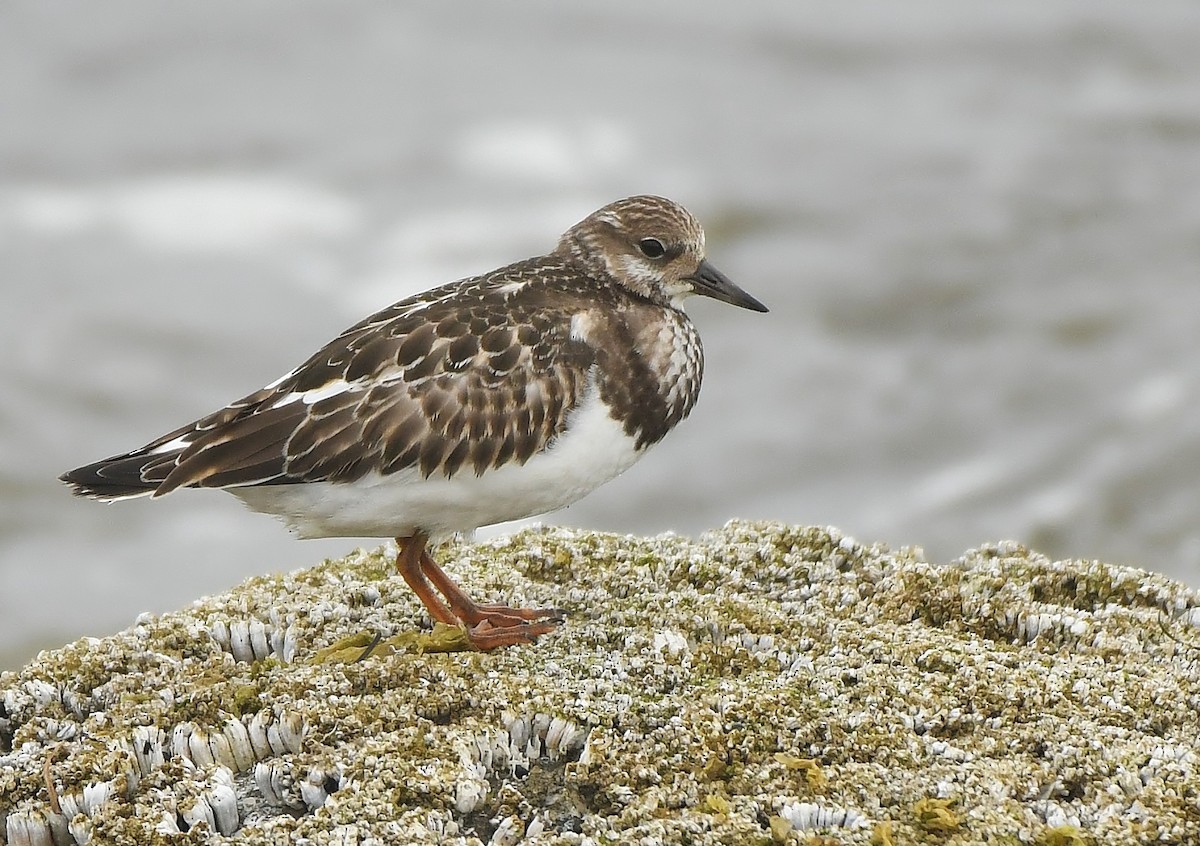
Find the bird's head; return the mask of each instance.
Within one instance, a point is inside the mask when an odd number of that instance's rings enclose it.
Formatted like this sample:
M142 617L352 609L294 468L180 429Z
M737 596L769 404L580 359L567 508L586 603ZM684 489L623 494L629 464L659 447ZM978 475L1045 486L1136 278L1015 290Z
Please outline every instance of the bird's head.
M567 231L560 240L556 252L583 266L591 275L611 279L651 301L679 309L685 297L697 294L759 312L768 310L762 303L740 288L705 259L705 239L703 229L694 216L678 203L658 196L640 195L616 201L596 211Z

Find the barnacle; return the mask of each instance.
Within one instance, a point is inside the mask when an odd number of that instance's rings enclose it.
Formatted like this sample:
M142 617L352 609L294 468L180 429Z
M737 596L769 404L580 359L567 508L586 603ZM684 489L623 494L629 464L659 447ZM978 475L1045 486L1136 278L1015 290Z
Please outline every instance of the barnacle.
M145 617L112 638L78 640L0 678L0 844L159 843L168 838L233 836L248 846L284 840L300 831L308 842L582 842L584 832L597 841L750 842L817 837L882 845L951 838L1067 844L1095 831L1111 842L1194 840L1200 727L1200 656L1190 635L1200 622L1200 597L1168 579L1093 562L1050 561L1015 543L984 545L945 567L929 563L913 551L863 544L830 529L736 522L698 538L632 538L566 529L534 529L477 544L447 543L437 557L481 594L585 608L537 646L489 653L432 650L454 627L429 634L424 613L391 569L389 552L358 552L304 571L264 578L176 613Z

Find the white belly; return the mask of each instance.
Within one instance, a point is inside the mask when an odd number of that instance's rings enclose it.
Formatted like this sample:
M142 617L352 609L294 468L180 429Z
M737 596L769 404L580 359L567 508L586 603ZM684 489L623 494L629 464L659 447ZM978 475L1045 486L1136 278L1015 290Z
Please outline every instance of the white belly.
M506 465L477 476L468 468L451 478L437 476L423 479L415 468L388 475L370 475L352 483L336 484L326 482L234 488L227 489L256 511L277 515L301 537L406 537L421 529L435 539L501 522L533 516L565 507L629 468L646 450L635 450L634 441L609 414L593 386L574 413L564 434L547 450L533 456L525 465Z

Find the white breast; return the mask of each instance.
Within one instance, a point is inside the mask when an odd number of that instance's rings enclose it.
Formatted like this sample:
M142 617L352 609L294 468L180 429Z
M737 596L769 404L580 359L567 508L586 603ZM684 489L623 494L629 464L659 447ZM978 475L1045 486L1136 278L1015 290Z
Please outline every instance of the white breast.
M552 511L567 506L629 468L646 450L637 450L619 422L611 417L593 382L569 420L565 432L551 446L522 465L509 464L476 476L468 467L450 479L443 477L422 478L415 468L388 475L373 474L348 484L312 483L257 486L227 489L256 511L277 515L302 537L407 537L420 529L435 538Z

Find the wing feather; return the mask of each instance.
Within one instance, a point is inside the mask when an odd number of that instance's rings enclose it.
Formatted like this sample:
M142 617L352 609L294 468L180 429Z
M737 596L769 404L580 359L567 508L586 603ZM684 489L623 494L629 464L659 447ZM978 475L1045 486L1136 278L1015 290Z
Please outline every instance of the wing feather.
M131 452L63 474L81 495L110 498L151 493L158 497L178 488L351 481L373 472L388 474L415 467L423 476L483 473L512 462L525 463L564 430L597 358L591 346L571 336L572 318L589 305L590 293L570 287L579 274L557 259L543 257L403 300L353 326L278 382Z

